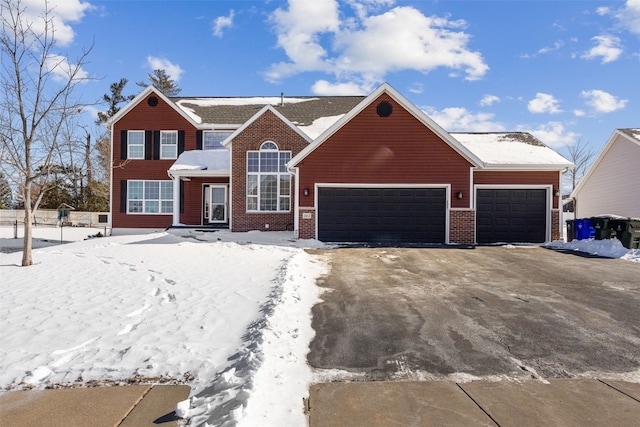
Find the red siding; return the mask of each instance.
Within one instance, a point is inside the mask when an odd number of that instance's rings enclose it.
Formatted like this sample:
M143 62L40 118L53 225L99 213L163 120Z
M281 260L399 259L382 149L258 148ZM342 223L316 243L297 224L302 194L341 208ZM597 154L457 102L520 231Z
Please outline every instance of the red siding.
M194 150L196 146L196 129L185 119L169 105L160 98L157 106L153 107L149 106L146 97L115 124L113 130L113 159L114 163L113 174L112 203L112 227L117 228L163 228L172 225L172 215L144 215L140 214L130 215L120 212L120 181L140 179L153 180L170 180L167 171L176 159L162 160L121 160L121 130L185 130L185 150ZM185 197L185 207L189 199Z
M220 178L204 177L202 178L193 178L189 181L184 182L184 191L183 195L184 199L184 211L180 215L180 223L186 225L202 225L203 221L203 184L222 184L229 183L229 178Z
M292 158L308 145L307 141L289 126L270 111L266 111L263 115L252 123L232 141L232 183L233 193L231 197L232 231L268 230L272 231L293 230L294 218L294 205L295 183L292 178L291 212L253 213L246 212L246 173L247 151L259 150L261 144L266 141L275 141L280 151L292 151ZM267 223L270 228L265 228Z
M470 163L411 114L384 93L305 158L299 165L300 175L300 189L308 188L311 194L306 197L299 192L301 206L313 206L313 191L315 183L419 184L451 184L452 193L463 191L464 199L453 198L452 207L469 207ZM382 100L392 104L393 112L389 117L379 117L375 109Z

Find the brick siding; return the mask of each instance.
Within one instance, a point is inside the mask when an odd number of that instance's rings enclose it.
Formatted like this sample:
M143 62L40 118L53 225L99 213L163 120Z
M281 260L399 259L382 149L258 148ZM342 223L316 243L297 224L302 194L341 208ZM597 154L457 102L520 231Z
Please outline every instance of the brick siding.
M449 242L452 244L475 244L475 210L454 210L450 210L449 225Z

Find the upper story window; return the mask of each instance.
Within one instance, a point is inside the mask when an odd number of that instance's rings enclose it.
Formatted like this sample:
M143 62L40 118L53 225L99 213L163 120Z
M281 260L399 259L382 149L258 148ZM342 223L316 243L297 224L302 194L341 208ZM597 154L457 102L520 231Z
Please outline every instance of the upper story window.
M160 131L160 159L173 159L177 158L178 148L178 131Z
M247 151L247 211L277 211L286 212L290 211L291 176L286 167L287 162L291 159L291 151L280 151L275 143L270 140L262 144L259 151Z
M145 159L145 131L131 131L131 130L127 132L127 158L132 159Z
M232 131L203 131L203 149L206 150L216 149L220 149L224 148L221 143L229 136L234 132Z

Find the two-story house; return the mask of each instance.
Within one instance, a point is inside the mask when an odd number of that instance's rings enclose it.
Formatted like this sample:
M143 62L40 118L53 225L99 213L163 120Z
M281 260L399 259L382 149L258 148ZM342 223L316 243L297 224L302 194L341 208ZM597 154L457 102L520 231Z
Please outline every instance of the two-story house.
M149 86L111 119L113 169L111 191L112 228L163 228L173 226L223 227L235 231L264 230L293 230L298 237L334 242L465 244L507 242L543 242L560 236L559 192L561 173L572 164L528 133L448 133L388 84L383 84L366 97L170 98Z

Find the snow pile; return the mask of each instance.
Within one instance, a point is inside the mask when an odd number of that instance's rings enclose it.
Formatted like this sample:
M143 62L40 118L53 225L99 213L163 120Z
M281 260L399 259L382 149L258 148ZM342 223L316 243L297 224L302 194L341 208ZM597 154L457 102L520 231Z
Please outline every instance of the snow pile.
M640 262L640 250L636 249L631 250L624 247L618 239L614 238L612 239L598 240L592 239L578 240L574 240L570 242L559 241L554 241L545 245L545 247L556 249L576 251L609 258L618 258L636 262Z
M192 150L183 152L169 169L170 171L193 170L206 170L210 172L229 173L230 167L230 152L226 149L219 149L215 150Z
M152 382L187 383L192 389L190 399L177 407L181 415L191 417L190 425L219 425L227 421L254 425L300 425L304 419L301 401L307 395L312 376L305 359L313 332L310 325L311 307L317 300L318 290L314 281L326 268L323 262L295 247L292 233L239 233L174 230L167 232L98 238L33 250L34 265L27 268L19 267L21 252L0 254L2 269L0 304L3 320L0 335L0 389L14 389Z

